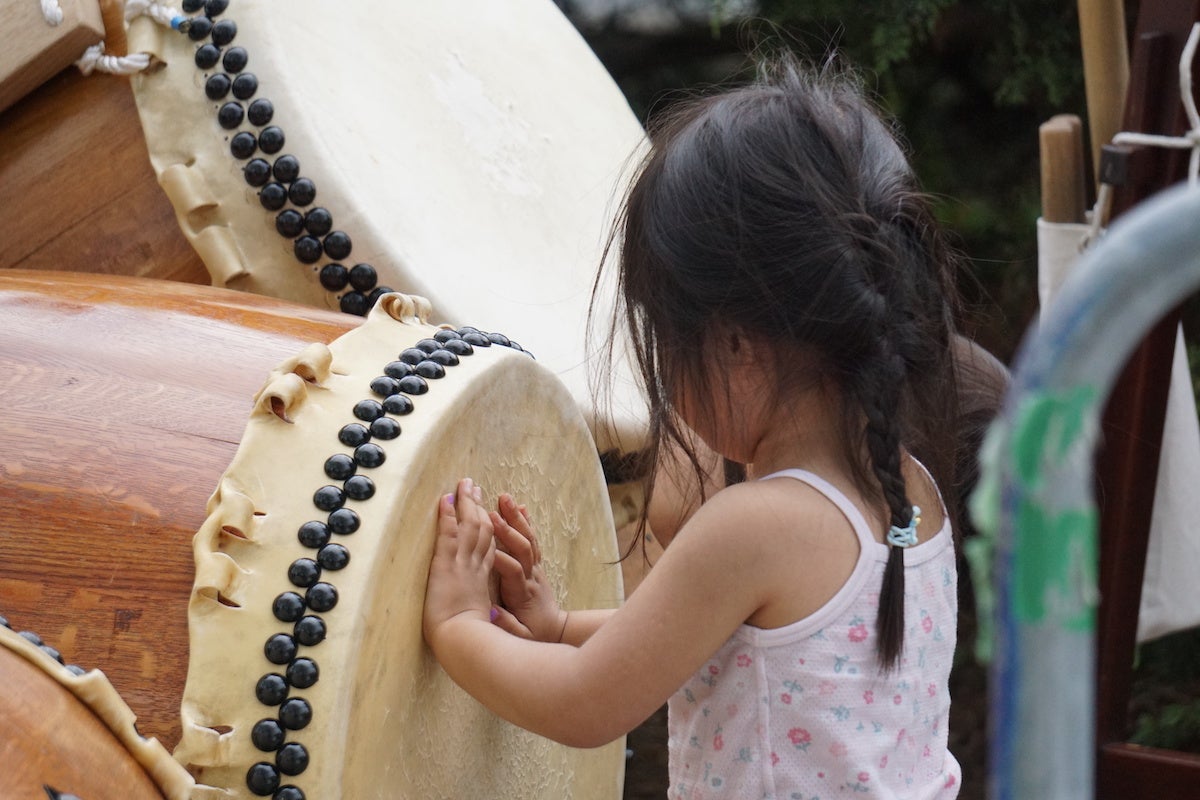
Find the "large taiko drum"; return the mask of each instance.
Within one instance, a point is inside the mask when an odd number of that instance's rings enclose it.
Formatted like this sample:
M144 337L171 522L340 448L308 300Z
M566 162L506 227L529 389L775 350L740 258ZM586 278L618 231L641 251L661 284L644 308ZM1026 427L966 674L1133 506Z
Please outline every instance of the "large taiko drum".
M423 302L390 294L361 326L343 334L351 317L227 291L128 279L103 281L13 273L0 278L0 325L15 335L3 339L5 504L23 529L0 538L0 608L16 626L38 630L74 662L103 668L139 718L138 730L161 739L197 780L191 797L614 797L620 794L624 753L619 742L592 752L559 747L498 721L448 681L421 642L420 617L437 497L461 475L520 496L542 523L552 579L569 605L612 606L622 597L609 506L592 439L570 393L531 357L472 330L452 332L429 327Z
M494 343L475 329L443 330L427 325L428 307L422 299L389 293L372 311L363 325L326 346L316 344L280 365L260 392L237 454L222 478L195 543L196 581L189 610L191 659L183 707L183 737L175 755L206 785L241 788L242 796L383 798L402 797L616 797L620 794L624 752L621 741L591 751L563 747L499 721L452 684L421 643L421 612L439 498L459 475L469 475L493 492L507 489L522 499L545 532L550 577L567 607L613 607L621 594L612 521L603 477L587 427L566 388L526 353Z
M586 411L594 406L585 341L593 283L632 158L644 141L642 128L606 71L551 0L429 2L292 0L285 8L264 0L196 0L182 4L189 15L175 31L140 16L128 28L129 50L153 54L157 67L132 79L152 164L186 234L211 272L214 284L362 314L387 288L427 297L438 319L468 320L485 329L506 331L563 380ZM639 443L646 413L623 361L613 374L615 430L590 418L600 449L631 450ZM612 275L600 282L599 316L607 323Z

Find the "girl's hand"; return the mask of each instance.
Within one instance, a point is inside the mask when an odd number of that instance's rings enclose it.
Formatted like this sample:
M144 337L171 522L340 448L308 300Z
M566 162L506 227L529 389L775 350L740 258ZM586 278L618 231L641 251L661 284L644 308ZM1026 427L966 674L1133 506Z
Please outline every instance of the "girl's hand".
M437 538L430 566L423 617L423 630L427 642L436 649L438 634L450 620L463 614L488 621L492 607L489 587L496 551L491 518L481 505L482 491L468 478L459 481L456 494L443 496L439 501Z
M550 585L540 564L542 554L525 507L518 505L510 495L502 494L498 502L498 511L489 514L497 545L494 567L500 578L500 597L504 607L496 610L495 623L508 632L521 637L546 642L560 642L565 627L566 613L560 609Z

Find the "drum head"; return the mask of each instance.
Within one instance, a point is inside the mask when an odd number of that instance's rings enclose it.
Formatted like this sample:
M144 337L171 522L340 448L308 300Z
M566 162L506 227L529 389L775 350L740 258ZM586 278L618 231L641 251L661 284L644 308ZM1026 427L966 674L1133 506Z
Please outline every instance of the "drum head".
M439 319L469 320L487 330L505 330L563 379L584 409L593 406L584 343L594 277L623 187L623 171L644 141L643 130L602 65L551 1L404 3L364 0L332 6L320 0L293 0L283 14L276 3L233 0L216 17L193 17L186 35L138 17L129 29L130 51L152 52L162 67L132 80L152 163L177 212L182 228L209 268L215 284L362 314L384 287L428 297ZM601 449L612 447L617 436L636 437L645 417L627 366L615 378L617 428L598 437ZM600 318L612 307L607 279L600 291Z
M442 797L615 798L622 792L624 741L588 751L563 747L502 722L452 683L422 641L421 618L439 497L468 475L484 487L489 505L504 490L526 503L541 532L547 572L565 608L615 607L622 597L611 510L593 442L572 398L559 381L524 352L494 344L474 329L440 330L423 322L429 308L422 300L392 293L381 300L363 325L326 346L311 346L279 366L261 390L237 453L209 503L209 515L194 540L196 579L189 610L191 656L183 705L183 736L175 755L203 785L249 797L290 790L289 797Z

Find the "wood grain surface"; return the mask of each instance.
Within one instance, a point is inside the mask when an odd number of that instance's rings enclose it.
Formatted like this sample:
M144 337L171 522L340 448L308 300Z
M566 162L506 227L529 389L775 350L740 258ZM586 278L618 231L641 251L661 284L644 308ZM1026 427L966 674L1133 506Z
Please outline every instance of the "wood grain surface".
M206 285L211 282L208 271L180 231L173 209L152 170L128 78L97 73L85 77L72 65L0 114L0 268L80 271L162 278ZM109 51L123 52L125 42L118 15L113 26L113 2L102 3L107 27L118 32L108 36Z
M33 630L72 663L103 670L139 719L139 730L172 750L179 737L179 704L187 669L187 604L193 579L191 539L205 517L205 503L236 450L255 394L272 367L313 341L328 342L356 324L349 316L227 290L133 277L15 271L0 272L0 508L0 611L16 630Z

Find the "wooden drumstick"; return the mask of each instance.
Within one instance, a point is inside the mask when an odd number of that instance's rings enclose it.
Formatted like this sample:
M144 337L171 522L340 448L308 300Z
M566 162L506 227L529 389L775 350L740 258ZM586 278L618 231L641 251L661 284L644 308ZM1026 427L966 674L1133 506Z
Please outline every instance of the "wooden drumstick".
M1101 146L1110 142L1115 134L1120 131L1129 79L1129 58L1122 0L1078 0L1078 9L1093 167L1098 175Z
M1086 204L1083 165L1082 123L1077 115L1064 114L1055 116L1039 127L1041 175L1042 217L1048 222L1071 223L1084 221Z
M1043 217L1047 222L1083 222L1086 204L1083 156L1082 123L1077 115L1063 114L1054 117L1039 127L1041 167L1041 182Z
M105 43L106 52L119 56L128 55L128 49L124 18L124 0L98 0L104 25Z

